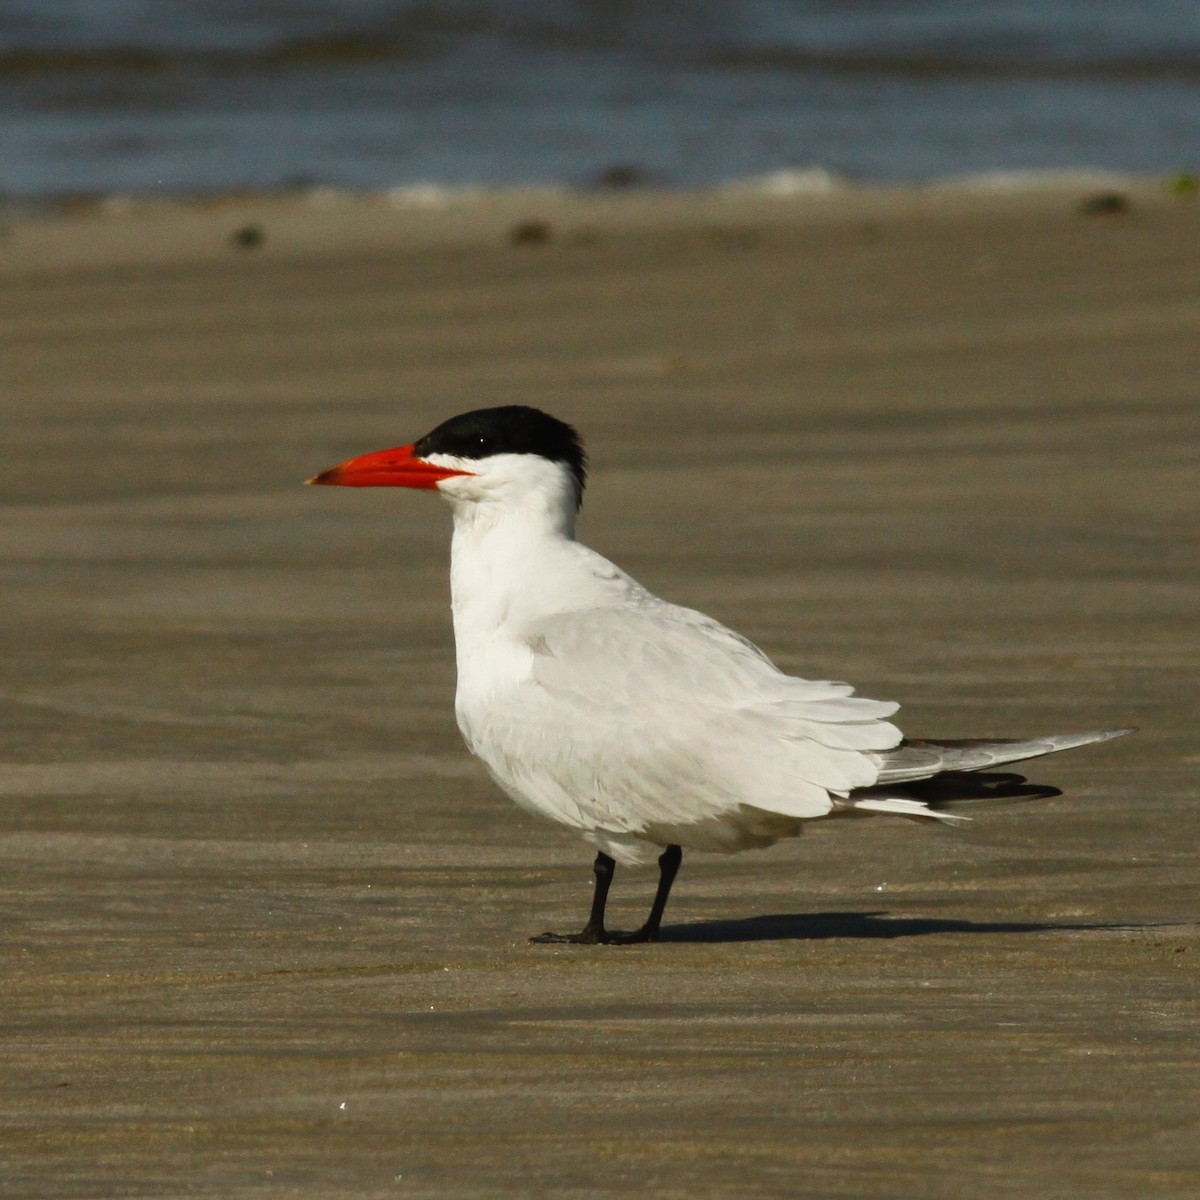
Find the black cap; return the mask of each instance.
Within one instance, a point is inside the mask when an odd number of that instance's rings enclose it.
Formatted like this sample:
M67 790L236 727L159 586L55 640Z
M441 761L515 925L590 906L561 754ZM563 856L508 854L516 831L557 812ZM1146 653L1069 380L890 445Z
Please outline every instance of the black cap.
M586 480L586 458L579 435L570 425L532 407L513 405L476 410L451 417L414 443L413 453L419 457L441 454L470 459L480 459L499 454L533 454L566 466L574 479L577 505L581 500Z

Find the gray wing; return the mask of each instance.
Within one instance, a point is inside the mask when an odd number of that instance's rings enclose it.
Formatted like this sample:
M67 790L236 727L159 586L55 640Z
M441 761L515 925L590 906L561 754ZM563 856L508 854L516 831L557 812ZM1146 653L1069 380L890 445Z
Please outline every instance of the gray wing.
M882 764L878 779L879 785L927 779L946 771L979 771L1093 743L1107 741L1136 731L1133 727L1068 734L1050 735L1029 739L1007 739L995 740L971 739L939 741L906 739L898 746L881 754Z
M547 618L527 630L533 670L527 682L494 702L473 736L472 747L517 801L577 828L632 833L706 825L734 849L744 805L791 818L822 817L834 807L829 792L843 794L876 781L877 753L899 743L900 731L886 720L897 705L853 696L848 684L795 679L782 674L759 651L717 623L688 610L649 604L637 609L586 611Z

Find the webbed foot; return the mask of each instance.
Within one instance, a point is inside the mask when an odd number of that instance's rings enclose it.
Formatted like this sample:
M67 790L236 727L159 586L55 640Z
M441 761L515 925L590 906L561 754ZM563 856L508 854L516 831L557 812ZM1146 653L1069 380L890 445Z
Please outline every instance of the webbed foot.
M624 945L658 941L658 930L645 927L635 931L610 931L585 927L581 932L573 934L565 934L549 932L530 937L529 942L536 944Z
M570 934L547 932L529 938L530 942L536 944L584 944L589 945L606 944L610 936L604 930L596 931L586 928L578 933Z

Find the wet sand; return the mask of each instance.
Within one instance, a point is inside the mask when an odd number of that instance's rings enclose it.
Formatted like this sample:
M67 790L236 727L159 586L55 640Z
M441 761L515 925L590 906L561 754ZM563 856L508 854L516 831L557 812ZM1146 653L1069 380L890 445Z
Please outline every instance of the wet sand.
M1196 702L1200 655L1200 206L1144 188L1127 211L1083 216L1070 189L1015 195L883 192L812 198L522 196L429 210L280 200L86 214L11 226L0 244L0 380L7 448L2 517L0 1192L8 1196L621 1197L1191 1197L1200 1193ZM590 894L589 848L511 807L465 754L455 728L446 571L449 516L432 496L300 487L302 479L352 453L407 441L455 410L511 402L537 404L581 425L595 468L580 533L658 592L726 619L796 673L854 681L863 694L899 700L911 735L1000 736L1137 724L1139 735L1029 765L1030 777L1064 789L1057 799L979 810L964 832L889 820L815 823L803 839L739 858L686 857L660 945L623 948L531 947L528 934L581 922ZM654 885L649 872L619 871L611 911L618 925L640 921ZM247 249L228 238L253 222L266 240Z

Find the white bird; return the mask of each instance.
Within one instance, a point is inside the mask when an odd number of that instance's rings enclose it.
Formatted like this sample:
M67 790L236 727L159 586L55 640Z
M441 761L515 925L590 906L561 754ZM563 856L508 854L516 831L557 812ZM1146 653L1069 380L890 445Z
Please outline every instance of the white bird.
M905 786L949 772L970 772L1119 736L1132 729L1115 729L1021 740L937 742L909 740L889 720L898 704L856 697L846 683L806 680L785 675L756 646L710 617L659 599L606 559L575 540L574 528L587 474L583 447L574 428L532 407L510 406L468 412L445 421L415 443L355 457L309 480L315 484L435 489L450 503L454 520L451 562L452 605L458 674L455 713L465 741L503 791L521 807L574 829L597 849L593 903L587 925L578 934L543 934L536 942L621 943L655 940L684 847L732 853L799 834L806 820L845 815L897 814L908 817L959 820ZM648 920L637 932L618 933L605 928L605 905L616 863L638 864L657 853L661 878Z

